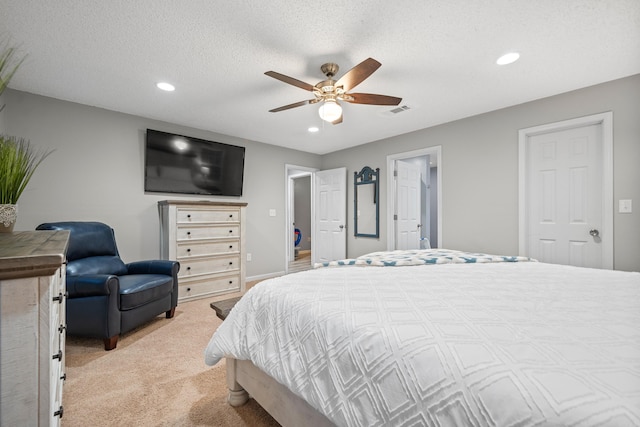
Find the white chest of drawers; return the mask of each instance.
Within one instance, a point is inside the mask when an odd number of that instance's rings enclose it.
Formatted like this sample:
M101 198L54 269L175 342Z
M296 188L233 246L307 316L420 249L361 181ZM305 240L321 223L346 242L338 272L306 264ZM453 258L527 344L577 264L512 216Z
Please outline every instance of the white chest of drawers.
M178 260L181 266L178 277L179 285L179 301L183 301L228 293L241 292L245 291L245 219L246 203L232 203L201 201L194 202L182 201L160 201L159 205L161 258L165 259Z
M0 409L0 426L59 426L63 415L62 388L65 377L65 309L66 305L65 290L65 258L69 231L36 231L0 234Z

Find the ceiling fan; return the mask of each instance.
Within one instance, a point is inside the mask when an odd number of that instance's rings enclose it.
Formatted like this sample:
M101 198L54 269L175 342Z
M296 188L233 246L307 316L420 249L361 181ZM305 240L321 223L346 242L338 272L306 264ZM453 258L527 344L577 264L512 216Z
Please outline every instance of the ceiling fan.
M402 98L383 95L363 93L349 93L349 91L365 80L380 67L381 63L372 58L368 58L351 69L338 80L333 80L340 67L334 63L326 63L321 66L321 71L326 75L327 79L313 85L273 71L267 71L265 74L276 79L314 93L315 98L283 106L268 111L277 112L309 104L322 103L318 113L322 119L336 125L342 122L342 108L338 101L343 101L358 104L383 105L397 105L401 102Z

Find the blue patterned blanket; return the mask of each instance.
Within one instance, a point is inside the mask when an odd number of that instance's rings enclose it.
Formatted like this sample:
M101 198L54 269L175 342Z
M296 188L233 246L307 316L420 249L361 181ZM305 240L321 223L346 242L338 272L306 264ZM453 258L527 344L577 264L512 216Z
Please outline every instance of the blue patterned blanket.
M426 249L422 250L404 250L373 252L356 258L319 263L314 264L314 268L325 267L350 266L350 265L363 266L405 266L439 264L484 263L509 262L526 262L537 261L531 258L520 256L506 256L467 252L444 249Z

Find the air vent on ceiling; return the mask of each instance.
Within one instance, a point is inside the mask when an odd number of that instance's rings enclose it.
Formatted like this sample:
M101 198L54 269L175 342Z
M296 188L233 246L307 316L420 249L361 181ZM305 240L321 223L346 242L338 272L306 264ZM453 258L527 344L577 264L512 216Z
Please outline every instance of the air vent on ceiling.
M388 110L384 110L378 113L382 116L387 117L392 117L396 116L396 115L410 110L415 109L415 106L409 106L405 104L405 105L398 106Z
M390 113L397 114L405 111L410 110L410 107L406 105L403 105L390 110Z

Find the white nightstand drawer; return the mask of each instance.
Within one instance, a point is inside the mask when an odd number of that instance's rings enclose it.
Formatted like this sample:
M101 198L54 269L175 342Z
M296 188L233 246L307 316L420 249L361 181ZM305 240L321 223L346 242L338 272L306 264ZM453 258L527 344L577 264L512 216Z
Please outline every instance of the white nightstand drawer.
M225 209L215 210L195 209L192 208L188 209L177 209L177 221L179 224L184 223L200 223L223 222L239 222L240 218L238 209Z
M181 266L178 278L188 278L193 276L197 276L209 274L213 274L236 271L240 268L240 258L237 256L228 256L212 258L198 259L192 259L181 261Z
M238 253L240 249L239 240L234 240L216 242L200 242L196 241L190 242L180 242L177 246L177 255L179 261L185 258L202 256L215 255Z
M205 227L191 226L180 226L177 230L177 239L179 243L190 240L199 239L227 238L234 237L238 237L240 233L240 227L237 225L228 225L226 226Z
M240 291L241 286L240 281L238 276L230 276L228 277L224 277L213 280L191 281L179 286L179 299L182 300L194 299L206 296Z

